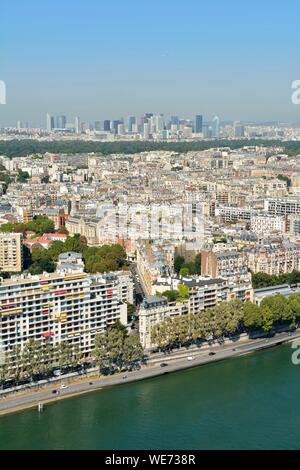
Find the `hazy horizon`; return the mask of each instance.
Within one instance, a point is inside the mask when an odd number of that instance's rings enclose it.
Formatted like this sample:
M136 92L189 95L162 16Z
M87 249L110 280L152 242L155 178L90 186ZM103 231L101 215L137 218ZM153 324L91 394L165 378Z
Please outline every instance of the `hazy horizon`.
M145 112L162 113L167 116L174 115L192 119L197 114L203 114L205 121L217 115L224 121L276 121L300 123L300 107L291 103L291 82L300 78L299 66L296 60L299 41L298 23L300 4L290 0L284 3L254 0L246 5L234 0L216 0L210 3L197 0L187 0L184 4L178 0L153 1L146 4L136 0L115 0L112 8L108 2L96 0L76 1L68 0L62 3L57 0L29 1L14 0L13 4L3 0L1 10L2 21L0 35L0 79L7 83L7 105L0 105L0 125L16 125L17 120L28 121L32 126L45 127L47 111L53 116L65 114L71 123L77 115L84 121L92 121L139 115Z

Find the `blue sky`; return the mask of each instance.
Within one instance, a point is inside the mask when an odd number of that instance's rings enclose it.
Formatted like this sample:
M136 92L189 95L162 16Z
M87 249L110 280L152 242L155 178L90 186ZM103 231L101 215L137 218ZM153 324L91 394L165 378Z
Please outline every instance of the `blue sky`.
M19 119L35 125L44 125L46 111L55 115L66 114L71 122L76 114L89 121L153 112L191 117L202 112L207 120L217 113L222 119L300 121L300 107L291 104L291 82L300 78L300 30L299 25L300 3L296 1L254 0L247 2L232 0L63 0L2 0L0 15L0 80L5 80L7 87L7 105L0 107L0 124L14 124Z

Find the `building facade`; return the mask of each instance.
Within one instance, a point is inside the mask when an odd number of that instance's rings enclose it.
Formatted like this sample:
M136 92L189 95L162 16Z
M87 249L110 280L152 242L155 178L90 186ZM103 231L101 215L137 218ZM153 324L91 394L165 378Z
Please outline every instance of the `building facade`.
M37 276L24 275L13 277L7 280L1 280L0 287L0 343L6 352L11 351L14 346L22 347L30 340L41 342L49 342L55 345L65 342L79 349L85 356L89 356L93 350L95 334L105 332L107 328L118 320L127 325L127 301L131 300L133 286L129 278L125 281L125 274L120 278L116 273L90 275L83 272L81 268L77 270L75 266L64 265L61 269L54 273Z
M294 215L292 214L299 215L300 213L300 199L296 198L292 199L293 198L275 198L273 199L269 199L265 200L264 205L264 210L270 214L275 215Z
M261 272L266 274L278 276L278 275L292 272L294 270L300 270L300 245L287 241L281 243L273 244L253 248L248 254L248 264L252 272L256 273Z
M202 276L208 276L212 278L221 278L228 281L229 291L227 300L239 299L243 301L252 300L253 296L252 282L251 275L249 271L248 260L246 254L242 252L228 250L215 252L211 250L201 250L201 272Z
M226 300L230 297L230 285L225 279L209 279L191 278L178 279L174 286L175 287L180 283L188 287L189 296L186 300L178 302L168 302L165 297L155 296L146 297L139 312L139 325L140 339L142 346L146 349L150 349L156 346L152 339L152 330L153 326L165 320L170 317L198 314L207 309L213 307Z
M260 214L251 216L250 223L250 227L253 232L259 235L264 235L270 234L274 232L283 234L286 230L286 218L283 216L279 216L268 214Z
M16 233L0 233L0 271L5 272L12 272L16 273L22 271L23 263L23 239L22 234Z

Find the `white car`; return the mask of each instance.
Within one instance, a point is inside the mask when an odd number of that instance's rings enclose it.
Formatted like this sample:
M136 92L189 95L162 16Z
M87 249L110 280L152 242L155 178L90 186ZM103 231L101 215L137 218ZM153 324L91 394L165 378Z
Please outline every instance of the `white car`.
M66 389L69 387L67 385L63 384L60 386L60 389Z
M188 357L187 358L188 361L192 361L195 359L191 356L190 356Z

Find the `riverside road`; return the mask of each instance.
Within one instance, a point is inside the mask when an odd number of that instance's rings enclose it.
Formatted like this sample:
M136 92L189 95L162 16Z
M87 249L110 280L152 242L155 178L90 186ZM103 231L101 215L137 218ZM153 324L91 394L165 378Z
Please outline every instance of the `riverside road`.
M77 377L75 382L68 384L67 388L62 388L58 396L53 396L53 389L60 387L56 385L48 385L37 391L33 391L21 392L1 398L0 403L0 416L6 414L22 411L29 408L37 407L39 403L45 404L55 403L67 398L99 390L104 388L150 378L214 362L264 349L284 343L300 339L300 331L296 331L292 333L279 333L270 338L263 338L245 341L239 341L221 346L219 345L203 348L180 349L169 354L152 355L148 365L139 370L116 375L109 377L86 377L80 381ZM168 365L161 367L162 362ZM63 383L68 382L62 378Z

